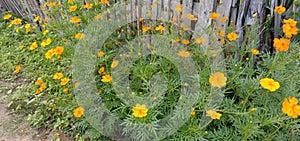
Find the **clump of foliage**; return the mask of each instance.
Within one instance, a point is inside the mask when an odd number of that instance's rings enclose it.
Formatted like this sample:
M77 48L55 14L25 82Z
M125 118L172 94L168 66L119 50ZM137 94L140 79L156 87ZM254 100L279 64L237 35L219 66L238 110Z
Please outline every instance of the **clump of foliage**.
M189 84L181 84L179 72L173 62L156 54L138 58L130 68L129 81L132 99L150 94L151 85L147 85L155 74L160 74L166 84L166 90L160 103L151 109L142 103L138 103L134 106L129 106L121 100L122 94L116 93L113 86L112 69L121 65L115 58L122 46L141 35L163 35L173 40L174 43L181 44L185 50L178 50L176 56L184 58L191 57L197 67L199 74L196 75L200 85L198 102L194 105L189 114L190 119L173 134L163 140L287 140L299 140L299 123L300 109L298 104L300 79L300 51L295 40L297 35L288 32L287 28L298 29L293 19L282 20L290 27L284 26L281 38L274 39L274 47L277 52L271 53L267 50L261 51L256 49L259 43L257 35L259 26L245 27L247 33L242 44L235 42L238 38L235 27L231 24L224 32L220 27L215 19L221 19L224 23L227 17L219 17L218 13L211 13L212 26L205 30L205 34L209 35L209 39L200 36L196 37L194 31L171 23L173 21L165 22L141 19L123 26L109 36L104 45L100 47L96 56L94 73L98 93L96 101L101 99L108 109L124 121L123 125L129 125L133 123L151 123L167 117L184 97L181 96L182 88ZM13 73L14 77L23 76L30 82L8 95L10 102L8 106L11 111L23 114L33 127L59 131L77 140L109 140L111 139L100 134L85 118L88 108L78 105L73 92L83 84L75 81L72 85L73 74L72 61L79 42L87 37L89 32L84 30L95 20L102 21L105 17L106 9L111 7L108 1L102 0L96 3L86 3L68 0L68 3L60 4L56 2L45 3L44 9L50 17L59 14L64 15L56 19L35 17L34 23L29 23L22 19L8 13L2 15L0 36L1 52L6 53L1 58L1 78L6 79L6 76ZM135 140L146 139L147 133L139 132L133 133L123 132ZM185 18L192 21L197 20L191 14L187 14ZM176 9L179 14L182 9L180 3ZM217 69L218 64L223 64L223 69ZM53 138L59 139L59 135ZM153 97L154 102L157 97Z

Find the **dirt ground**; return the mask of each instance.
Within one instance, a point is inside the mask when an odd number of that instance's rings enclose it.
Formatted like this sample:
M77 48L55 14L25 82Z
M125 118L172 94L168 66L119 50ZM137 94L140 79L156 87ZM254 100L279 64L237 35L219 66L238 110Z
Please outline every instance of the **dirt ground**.
M32 133L30 128L23 118L17 115L10 115L5 107L6 105L6 101L4 97L3 97L7 91L8 90L17 86L18 85L20 85L18 83L14 83L6 82L0 80L0 141L31 141L34 139L31 139Z

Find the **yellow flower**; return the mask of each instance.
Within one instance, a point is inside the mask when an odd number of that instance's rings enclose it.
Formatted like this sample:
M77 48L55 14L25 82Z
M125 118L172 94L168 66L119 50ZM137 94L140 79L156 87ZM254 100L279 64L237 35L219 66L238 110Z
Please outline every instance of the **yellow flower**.
M119 63L118 60L113 60L112 65L111 63L111 68L115 68Z
M75 0L68 0L68 4L72 4L74 1Z
M54 50L52 49L51 49L47 51L45 55L46 58L48 59L52 58L54 54Z
M37 16L34 18L34 22L37 22L38 21L40 17L38 16Z
M217 87L220 88L226 85L227 78L226 78L224 74L220 72L216 72L216 73L210 75L209 82L213 87Z
M228 18L226 17L224 17L219 20L222 22L224 22L228 20Z
M19 73L21 68L21 65L17 65L15 68L15 73Z
M74 5L69 8L70 12L74 12L77 8L77 5Z
M112 77L111 76L107 74L107 75L102 76L102 77L101 81L104 82L108 82L112 81Z
M210 14L210 18L214 20L218 18L220 15L219 13L214 12Z
M206 112L206 116L209 116L213 119L218 119L219 120L222 115L222 114L219 113L213 110L209 110L207 111Z
M101 4L109 4L109 1L107 0L102 0L98 3Z
M184 8L183 5L179 4L178 4L175 9L176 12L180 13L183 9Z
M298 22L293 19L284 20L286 19L283 20L284 24L287 24L291 26L296 26L297 23Z
M41 46L43 46L43 47L48 45L51 44L52 41L51 38L47 38L47 39L42 41Z
M93 4L87 3L84 5L82 5L82 8L91 9L93 6Z
M60 46L56 46L58 47L54 48L54 54L57 54L55 55L60 56L64 50L64 47Z
M20 25L22 21L22 20L18 18L19 19L15 19L11 21L11 24L14 25Z
M65 93L67 93L69 89L68 88L64 88L62 91Z
M80 118L84 113L84 109L81 107L77 107L79 108L74 109L73 113L76 118Z
M32 50L36 49L38 46L39 45L35 42L34 42L31 44L29 49Z
M35 81L35 85L39 85L43 83L44 83L42 79L37 79L39 80Z
M20 51L21 50L25 47L24 46L23 44L19 46Z
M140 105L142 104L137 104L132 108L133 114L134 116L138 118L141 118L147 116L148 109L145 104Z
M101 57L105 55L105 53L101 51L98 52L98 57Z
M75 36L76 39L80 39L84 37L86 35L82 33L77 33Z
M26 30L28 27L29 29L31 25L27 23L25 26Z
M77 16L75 16L71 18L70 21L72 23L77 23L81 22L81 19L76 17Z
M236 41L234 40L238 39L238 35L234 32L233 32L229 34L228 33L227 37L229 40L230 41Z
M279 38L276 38L272 41L274 42L273 45L275 47L276 51L287 51L289 48L290 40L282 38L278 39Z
M68 83L70 79L65 77L66 78L61 79L60 85L62 85L62 86L67 84Z
M165 29L165 27L161 25L158 26L154 29L156 30L159 31L157 30L164 31Z
M38 90L41 92L46 88L46 85L43 83L42 83Z
M190 41L185 39L183 41L182 39L182 44L186 45L190 43Z
M276 6L274 10L274 12L277 12L275 13L281 14L286 11L286 8L282 6Z
M300 105L298 105L298 100L294 97L288 97L290 98L285 98L283 103L282 104L282 111L284 114L288 114L287 115L292 117L293 118L298 118L296 117L300 116Z
M98 71L99 75L100 74L105 71L105 67L101 67Z
M177 54L182 57L189 57L190 56L190 52L186 51L182 50L184 51L179 51Z
M205 38L196 38L195 41L196 44L203 44L205 42Z
M57 73L53 75L53 79L61 79L63 77L63 73Z
M13 16L11 14L7 14L2 18L5 20L7 20L11 18Z
M45 35L49 32L49 30L45 30L45 32L44 30L42 34Z
M260 83L262 87L271 91L272 92L273 92L280 88L280 86L279 82L274 81L272 78L264 78L260 80Z
M254 48L252 48L251 51L253 55L258 55L259 54L259 50L258 50Z

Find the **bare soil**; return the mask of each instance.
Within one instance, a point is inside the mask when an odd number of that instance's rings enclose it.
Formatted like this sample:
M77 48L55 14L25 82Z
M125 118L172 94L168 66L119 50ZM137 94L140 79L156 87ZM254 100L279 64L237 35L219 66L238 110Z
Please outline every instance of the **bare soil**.
M23 79L17 79L17 80L9 82L0 80L0 141L32 141L31 134L31 129L27 123L25 122L24 118L17 115L13 115L8 112L6 108L6 99L3 97L8 90L12 90L23 83Z

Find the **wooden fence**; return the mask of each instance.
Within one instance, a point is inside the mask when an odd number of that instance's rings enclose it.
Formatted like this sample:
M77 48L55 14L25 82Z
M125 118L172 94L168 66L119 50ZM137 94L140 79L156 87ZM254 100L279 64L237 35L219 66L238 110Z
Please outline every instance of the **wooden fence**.
M287 12L296 11L300 11L299 9L295 9L295 7L293 4L293 0L131 0L128 4L132 7L136 6L143 1L149 7L154 4L167 5L169 8L162 10L158 8L153 11L156 16L160 16L159 14L166 11L174 10L175 3L180 3L188 8L184 9L181 14L190 13L196 15L198 19L196 22L190 22L191 26L195 30L197 27L196 23L199 25L207 25L209 21L207 21L211 12L214 11L221 14L220 18L221 17L228 17L229 21L235 24L239 38L237 42L241 44L244 39L245 31L243 27L247 26L250 27L258 20L261 26L266 20L268 14L273 17L272 25L274 29L274 33L265 33L262 25L257 34L259 36L260 42L259 46L257 48L260 50L264 50L265 46L272 44L265 38L265 34L270 34L269 38L271 39L279 36L280 22L282 18L279 14L274 14L274 10L275 6L282 5L288 7ZM37 15L44 19L47 16L44 11L40 7L46 2L50 2L50 0L0 0L0 6L2 11L8 11L16 14L21 17L26 18L33 21L34 17L33 15ZM99 2L99 0L84 0L84 2ZM68 0L55 0L59 3L62 3ZM116 0L113 2L117 2L121 0ZM226 26L218 28L226 28ZM229 23L225 24L228 25Z

